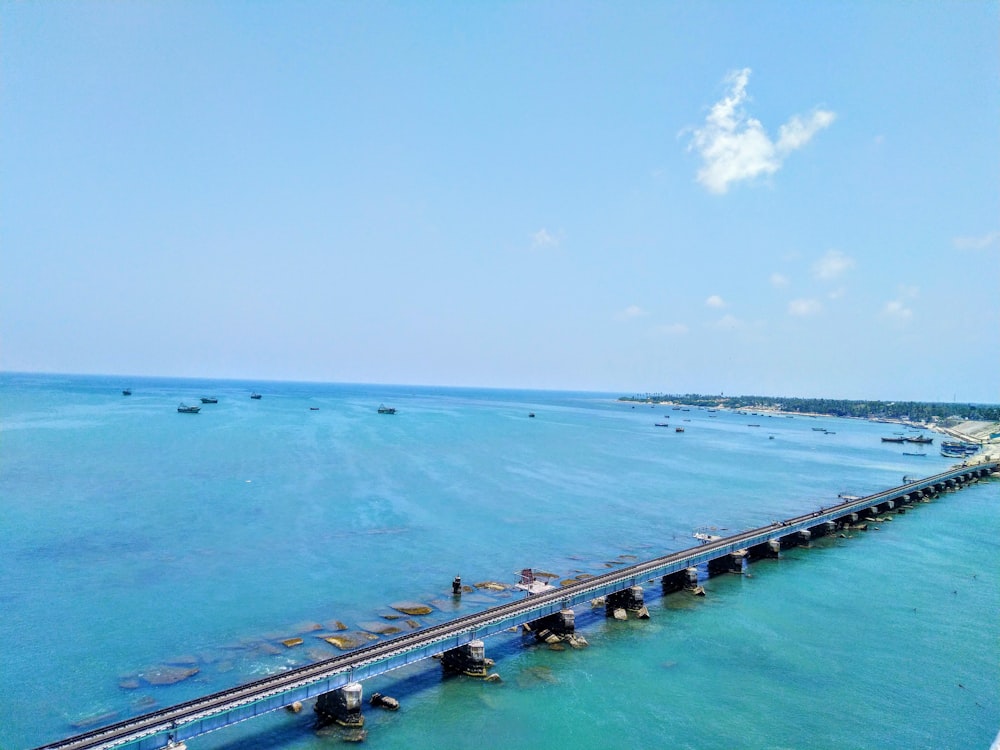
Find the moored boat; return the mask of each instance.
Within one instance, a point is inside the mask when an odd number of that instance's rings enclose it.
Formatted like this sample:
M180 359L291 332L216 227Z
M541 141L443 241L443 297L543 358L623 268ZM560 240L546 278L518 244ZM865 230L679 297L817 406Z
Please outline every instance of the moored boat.
M882 437L881 440L882 442L895 443L903 443L906 439L903 437Z
M126 388L122 390L122 395L125 396L131 396L132 392L131 388Z
M919 444L929 444L933 443L933 438L918 435L914 437L905 437L906 442L910 443Z
M217 404L219 400L215 397L201 397L200 399L202 404Z
M176 408L179 413L187 413L196 414L200 412L201 406L189 406L182 403Z
M261 394L257 393L258 392L253 392L250 397L252 399L259 400L262 398Z
M387 414L391 415L396 413L396 409L393 407L388 407L381 403L377 410L377 414Z

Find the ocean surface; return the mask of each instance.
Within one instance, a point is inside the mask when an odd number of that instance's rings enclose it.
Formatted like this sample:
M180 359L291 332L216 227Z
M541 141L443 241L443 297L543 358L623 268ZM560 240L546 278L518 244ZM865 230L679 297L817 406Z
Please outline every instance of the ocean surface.
M2 374L0 384L0 749L21 750L339 653L322 639L341 623L354 635L376 629L393 603L422 602L435 608L423 625L490 606L515 595L478 590L453 603L450 581L511 583L528 566L568 578L693 546L696 529L725 534L834 504L839 493L865 495L950 466L937 449L881 443L880 438L902 428L865 421L676 409L618 402L613 394L359 385ZM748 575L708 579L705 599L645 587L651 620L616 622L578 610L578 628L590 648L555 650L506 634L485 641L502 683L448 678L432 660L365 682L365 696L376 690L400 699L399 713L366 708L367 748L677 747L681 748L988 748L1000 726L1000 486L994 479L941 497L849 538L830 538L751 566ZM190 748L313 750L341 745L340 730L316 730L309 705L300 715L281 711L188 742ZM176 412L202 395L219 398L195 416ZM192 675L173 684L149 684L182 671ZM395 415L376 414L380 402L398 409ZM294 636L305 641L292 649L280 642Z

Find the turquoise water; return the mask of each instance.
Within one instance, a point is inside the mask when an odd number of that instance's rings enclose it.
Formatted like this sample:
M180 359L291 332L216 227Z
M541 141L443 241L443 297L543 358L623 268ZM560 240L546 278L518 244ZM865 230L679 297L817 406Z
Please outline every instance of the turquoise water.
M949 466L933 447L917 458L879 440L890 428L863 421L755 416L621 404L608 394L284 383L247 383L2 374L0 378L0 639L0 747L19 750L73 734L73 723L105 715L110 722L339 652L318 638L343 621L354 634L402 600L432 603L426 624L502 601L509 595L478 592L451 606L450 580L511 582L518 569L529 565L567 577L691 546L695 528L741 529L834 503L837 493L866 494ZM948 494L853 539L833 539L751 567L751 576L712 578L705 599L648 594L652 620L618 623L580 612L579 625L591 648L559 652L501 635L486 642L502 684L442 678L432 661L365 683L403 701L399 713L367 711L368 747L385 748L574 746L963 748L988 746L1000 725L1000 495L996 481ZM337 733L315 732L309 710L296 716L281 712L192 741L191 748L321 748L340 741ZM148 686L141 675L171 663L199 672L172 686ZM218 396L197 415L177 414L176 405ZM295 635L307 643L288 650L279 641ZM375 414L382 402L399 409L395 417ZM685 427L684 434L652 425L662 420Z

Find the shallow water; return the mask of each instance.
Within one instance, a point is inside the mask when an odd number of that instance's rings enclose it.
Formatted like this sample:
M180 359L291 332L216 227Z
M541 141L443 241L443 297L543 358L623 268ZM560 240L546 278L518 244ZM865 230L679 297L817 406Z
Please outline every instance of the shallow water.
M889 428L864 421L753 416L618 403L614 395L372 386L0 375L0 492L4 541L0 571L2 662L0 745L9 750L32 747L73 733L72 722L106 713L120 719L338 652L320 639L341 620L352 634L402 600L435 604L424 624L451 617L450 579L513 581L515 571L530 565L564 577L605 571L624 554L648 557L691 546L694 528L737 530L834 503L838 493L866 494L948 466L932 446L922 458L878 440ZM1000 723L1000 572L996 481L948 494L855 538L830 540L751 567L751 576L711 579L708 598L650 596L651 621L620 623L580 614L579 625L592 647L555 652L503 635L486 641L503 684L441 678L436 662L418 665L365 683L404 702L398 714L367 710L367 746L388 748L640 744L683 747L987 747ZM192 741L191 747L325 748L339 736L314 731L309 710L295 716L282 712ZM199 672L172 686L148 686L142 676L170 662ZM505 594L463 596L461 613L504 600ZM177 414L176 404L218 395L199 415ZM382 401L400 410L392 417L374 413ZM279 641L294 635L306 642L290 650ZM676 423L686 431L652 427L655 421Z

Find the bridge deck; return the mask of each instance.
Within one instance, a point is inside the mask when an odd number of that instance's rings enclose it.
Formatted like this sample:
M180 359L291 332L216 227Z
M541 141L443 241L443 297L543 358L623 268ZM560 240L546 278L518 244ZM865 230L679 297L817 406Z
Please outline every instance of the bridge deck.
M850 500L822 510L736 534L650 560L625 567L562 588L532 596L409 633L335 657L137 717L44 746L36 750L97 750L132 745L138 750L151 750L167 746L168 735L178 742L341 688L349 683L378 675L573 606L742 550L778 539L909 494L927 489L981 469L997 471L1000 464L993 462L971 467L962 467L865 497Z

